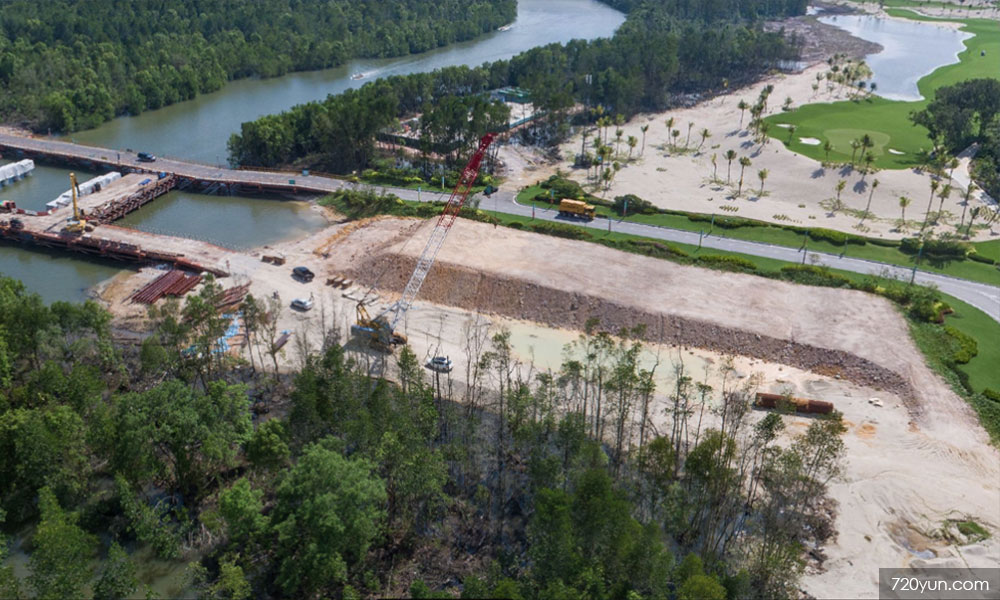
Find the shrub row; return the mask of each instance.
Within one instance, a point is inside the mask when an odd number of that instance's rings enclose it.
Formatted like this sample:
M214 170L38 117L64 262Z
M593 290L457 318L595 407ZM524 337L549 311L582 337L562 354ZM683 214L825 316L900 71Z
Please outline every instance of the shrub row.
M966 364L978 354L978 345L975 339L961 331L949 325L945 325L944 330L951 339L953 348L952 355L949 360L955 364Z
M845 276L832 272L826 268L813 265L789 265L781 268L782 278L796 283L826 287L852 287L852 283L850 279Z
M848 244L861 245L866 245L866 239L862 237L834 230L822 228L816 228L814 229L808 229L808 234L811 239L815 241L824 241L841 246Z
M973 261L990 265L996 265L997 263L994 259L984 256L977 254L973 249L966 257Z
M548 235L565 238L579 240L586 240L592 238L591 234L584 229L560 223L541 222L530 225L531 230Z
M910 254L916 254L920 252L921 242L923 245L923 254L941 258L951 258L959 260L965 259L970 252L971 246L967 243L958 240L944 239L936 239L904 238L899 245L901 251Z
M749 260L738 256L718 255L704 255L695 259L699 263L725 270L743 272L751 272L757 270L757 265Z

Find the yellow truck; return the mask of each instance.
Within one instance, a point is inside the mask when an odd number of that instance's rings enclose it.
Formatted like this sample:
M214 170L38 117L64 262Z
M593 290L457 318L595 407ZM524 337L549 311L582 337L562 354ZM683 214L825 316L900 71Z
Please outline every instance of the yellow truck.
M565 217L576 217L588 220L593 220L596 214L594 206L581 201L569 199L562 199L559 205L559 215Z

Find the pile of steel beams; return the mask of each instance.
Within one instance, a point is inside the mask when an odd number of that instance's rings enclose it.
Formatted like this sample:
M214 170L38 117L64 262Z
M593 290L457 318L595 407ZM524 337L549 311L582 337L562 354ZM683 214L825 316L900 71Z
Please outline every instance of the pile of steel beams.
M168 295L177 296L182 296L196 286L201 280L201 275L189 275L179 270L174 269L167 272L145 286L130 297L133 302L148 304L152 304L164 296Z

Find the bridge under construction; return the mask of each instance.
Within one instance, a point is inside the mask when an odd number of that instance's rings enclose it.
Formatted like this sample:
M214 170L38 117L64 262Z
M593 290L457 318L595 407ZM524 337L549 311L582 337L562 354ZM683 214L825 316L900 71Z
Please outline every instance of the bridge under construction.
M141 162L137 152L115 150L0 131L0 150L7 156L96 171L117 171L127 174L92 194L79 197L80 212L91 226L85 231L67 231L64 224L75 216L74 209L56 204L45 211L24 210L9 202L0 205L0 239L26 244L72 251L108 258L144 263L169 263L178 268L208 272L221 276L228 276L228 262L236 252L209 243L185 238L155 234L112 225L113 222L175 188L205 193L242 194L327 194L340 189L349 183L332 177L289 173L229 169L168 159L159 159L154 162Z

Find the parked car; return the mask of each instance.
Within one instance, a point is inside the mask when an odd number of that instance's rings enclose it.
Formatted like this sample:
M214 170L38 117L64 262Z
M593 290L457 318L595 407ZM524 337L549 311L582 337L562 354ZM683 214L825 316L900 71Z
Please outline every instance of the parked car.
M449 357L443 356L435 356L429 360L426 366L433 371L446 373L452 371L453 365Z
M303 266L298 266L293 269L292 273L294 278L298 279L304 282L309 282L313 280L315 275L312 271L307 268Z
M149 153L145 152L138 152L137 157L139 162L153 162L157 159L155 156Z
M313 300L311 299L295 298L291 303L291 308L305 312L311 310L313 307Z

